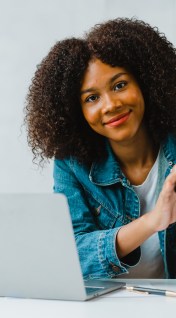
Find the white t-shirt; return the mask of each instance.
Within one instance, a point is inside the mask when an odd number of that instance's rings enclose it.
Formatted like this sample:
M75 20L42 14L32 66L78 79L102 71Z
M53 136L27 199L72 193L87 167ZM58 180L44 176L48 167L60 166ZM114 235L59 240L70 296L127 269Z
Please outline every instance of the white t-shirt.
M129 274L123 274L123 277L134 278L165 278L164 269L164 265L163 260L160 249L158 233L155 233L144 242L141 246L141 256L140 260L138 264L132 267L128 268ZM135 186L133 185L134 190L138 196L140 201L141 215L143 215L148 212L152 210L155 204L156 200L156 189L158 176L159 154L158 154L157 158L145 181L141 185Z

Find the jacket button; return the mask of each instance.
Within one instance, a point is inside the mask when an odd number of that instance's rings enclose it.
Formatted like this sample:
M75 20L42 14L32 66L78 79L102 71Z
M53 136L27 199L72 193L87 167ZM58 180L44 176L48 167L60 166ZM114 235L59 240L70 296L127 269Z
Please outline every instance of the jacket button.
M101 206L100 204L100 206L96 208L95 206L94 210L95 214L97 216L100 214Z
M114 271L115 272L119 272L119 267L113 264L111 264L113 272Z

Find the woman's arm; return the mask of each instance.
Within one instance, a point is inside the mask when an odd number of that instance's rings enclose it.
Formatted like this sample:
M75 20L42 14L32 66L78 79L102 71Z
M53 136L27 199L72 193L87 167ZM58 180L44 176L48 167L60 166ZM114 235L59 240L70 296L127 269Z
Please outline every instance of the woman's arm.
M156 204L153 210L142 216L136 220L122 227L119 231L116 238L116 248L119 258L123 258L138 247L148 238L153 234L159 231L165 230L168 226L176 221L176 194L175 190L176 178L176 166L174 166L171 173L166 179Z

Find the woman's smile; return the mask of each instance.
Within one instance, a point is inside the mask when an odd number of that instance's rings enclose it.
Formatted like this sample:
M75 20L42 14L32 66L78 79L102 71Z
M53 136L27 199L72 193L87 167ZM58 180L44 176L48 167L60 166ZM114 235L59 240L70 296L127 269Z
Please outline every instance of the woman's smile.
M105 123L103 124L109 127L116 127L122 124L127 120L128 120L129 116L130 116L131 110L118 116L116 116L109 120L109 121Z

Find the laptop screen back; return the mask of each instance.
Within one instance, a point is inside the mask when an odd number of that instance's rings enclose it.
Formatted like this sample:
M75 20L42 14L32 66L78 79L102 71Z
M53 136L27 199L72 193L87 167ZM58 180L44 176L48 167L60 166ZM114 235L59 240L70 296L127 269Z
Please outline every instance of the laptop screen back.
M0 282L0 296L8 296L34 298L53 299L75 299L84 300L86 296L80 265L77 253L68 206L65 196L58 194L0 194Z

